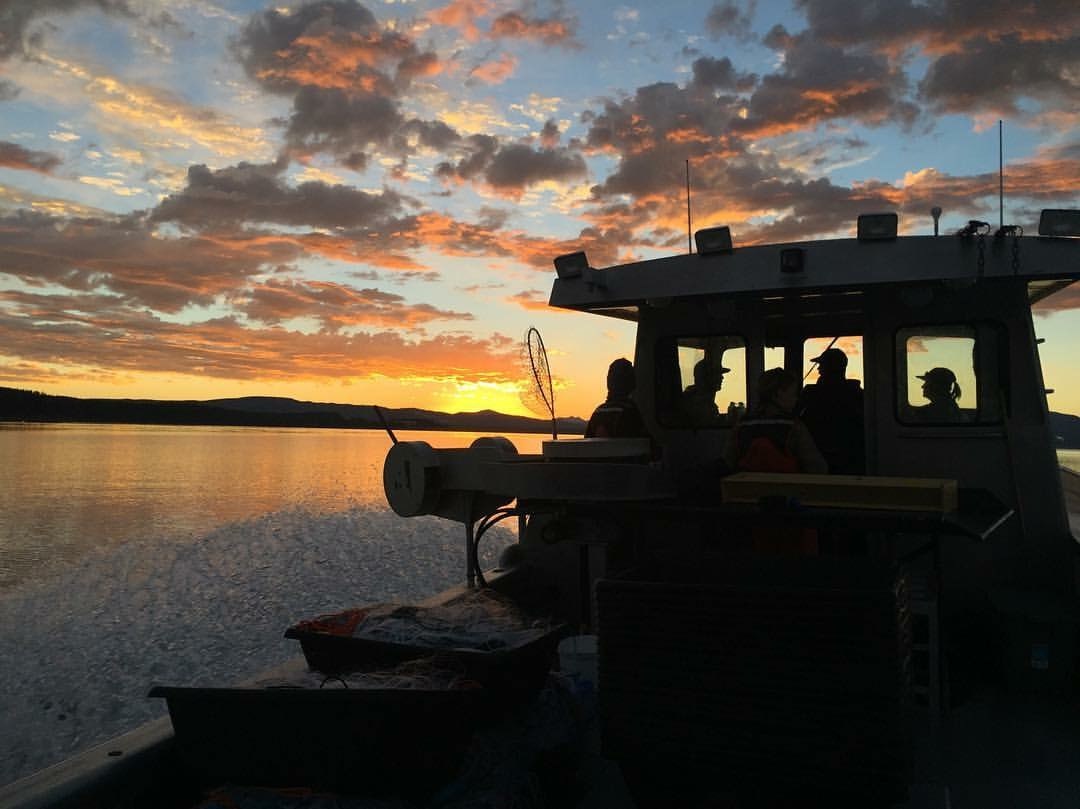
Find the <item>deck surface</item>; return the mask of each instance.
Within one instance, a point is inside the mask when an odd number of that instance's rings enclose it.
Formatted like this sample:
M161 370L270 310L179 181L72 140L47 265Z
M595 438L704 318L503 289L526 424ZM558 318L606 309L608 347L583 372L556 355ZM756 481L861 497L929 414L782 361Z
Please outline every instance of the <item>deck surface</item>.
M948 710L935 732L928 720L919 727L914 783L908 808L947 807L954 809L969 807L1039 807L1043 809L1075 809L1080 806L1080 701L1065 702L1037 695L1018 695L988 690L974 696L966 703Z

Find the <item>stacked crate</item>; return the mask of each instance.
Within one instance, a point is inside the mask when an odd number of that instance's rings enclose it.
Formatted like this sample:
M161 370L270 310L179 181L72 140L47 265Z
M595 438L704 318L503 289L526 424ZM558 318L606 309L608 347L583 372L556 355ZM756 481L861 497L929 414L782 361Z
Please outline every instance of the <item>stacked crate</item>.
M721 581L707 583L614 579L598 581L600 710L605 754L622 761L624 771L684 790L709 792L728 785L737 792L756 788L843 795L902 795L907 782L910 758L904 728L904 709L910 689L907 596L903 580L892 573L854 564L808 558L727 569Z

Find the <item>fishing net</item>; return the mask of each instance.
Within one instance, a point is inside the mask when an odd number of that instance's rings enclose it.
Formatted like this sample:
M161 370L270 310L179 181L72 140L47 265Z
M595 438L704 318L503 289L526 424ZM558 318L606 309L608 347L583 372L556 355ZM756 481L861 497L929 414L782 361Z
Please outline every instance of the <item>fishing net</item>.
M368 608L365 616L356 626L352 633L353 637L437 650L468 650L492 652L517 647L546 634L551 628L550 623L530 618L507 599L487 590L473 590L442 605L428 607L388 604L381 604Z
M551 420L553 429L553 437L557 437L556 433L554 384L547 357L546 348L538 329L530 326L523 340L520 361L527 381L520 394L521 400L530 411Z
M296 630L395 644L433 650L458 650L492 652L516 648L544 635L554 629L550 622L536 619L523 612L510 600L488 589L476 589L436 606L422 606L382 603L323 616L297 623Z

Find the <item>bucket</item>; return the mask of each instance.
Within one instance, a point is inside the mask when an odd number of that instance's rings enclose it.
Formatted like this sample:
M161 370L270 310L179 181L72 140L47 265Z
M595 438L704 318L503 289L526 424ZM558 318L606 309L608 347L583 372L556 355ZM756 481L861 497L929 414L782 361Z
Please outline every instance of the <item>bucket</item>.
M597 635L579 635L566 638L559 643L558 648L560 671L575 681L583 692L595 691L598 685L597 642Z

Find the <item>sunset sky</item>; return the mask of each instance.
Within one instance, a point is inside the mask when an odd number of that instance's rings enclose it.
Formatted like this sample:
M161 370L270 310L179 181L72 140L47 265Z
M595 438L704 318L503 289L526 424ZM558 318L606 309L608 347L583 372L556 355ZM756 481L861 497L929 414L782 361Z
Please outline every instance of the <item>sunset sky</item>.
M3 0L0 11L0 385L78 396L187 399L271 394L320 401L522 413L521 336L535 324L547 343L559 414L586 416L601 397L606 364L633 351L631 324L547 310L554 255L585 248L594 266L682 252L686 245L685 160L691 160L695 228L729 224L739 244L851 235L857 213L897 209L905 233L931 233L930 207L940 204L946 233L975 218L998 222L998 119L1004 120L1008 220L1034 234L1041 207L1080 207L1080 3L1075 0L830 0L613 3L594 0L330 0L301 4L227 0ZM1074 347L1080 336L1080 293L1070 290L1046 302L1036 321L1052 409L1080 414L1080 383Z

